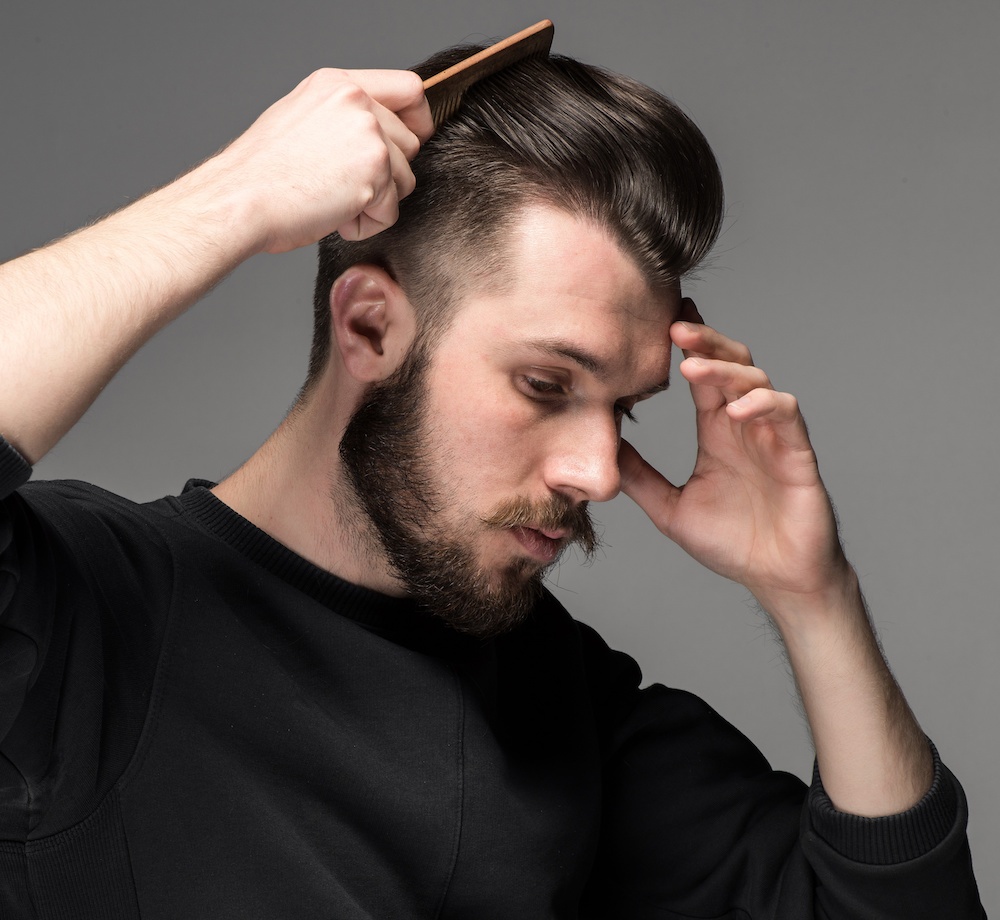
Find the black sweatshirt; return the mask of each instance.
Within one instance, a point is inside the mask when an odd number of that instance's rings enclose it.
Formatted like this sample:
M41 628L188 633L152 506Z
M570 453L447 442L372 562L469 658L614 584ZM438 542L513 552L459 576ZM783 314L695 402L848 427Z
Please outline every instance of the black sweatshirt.
M22 484L30 470L0 439L0 916L6 920L260 920L440 918L446 920L573 918L684 920L688 918L970 920L983 916L969 862L963 791L938 759L933 790L906 815L864 820L834 810L817 777L809 791L791 775L772 771L754 746L697 697L658 685L639 690L639 669L546 595L528 624L490 643L464 638L411 604L342 581L294 554L221 503L200 483L180 495L141 506L82 483Z

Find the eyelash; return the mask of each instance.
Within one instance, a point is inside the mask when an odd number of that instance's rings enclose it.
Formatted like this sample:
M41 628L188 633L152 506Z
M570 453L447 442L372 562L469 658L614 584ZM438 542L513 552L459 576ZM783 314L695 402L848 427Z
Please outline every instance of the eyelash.
M540 401L544 401L562 393L564 388L558 383L524 375L523 380L531 390L539 396L529 397ZM624 405L615 404L615 413L633 424L637 424L638 420L632 411Z
M638 420L633 412L624 406L616 405L616 410L621 413L622 417L626 419L633 424L638 424Z

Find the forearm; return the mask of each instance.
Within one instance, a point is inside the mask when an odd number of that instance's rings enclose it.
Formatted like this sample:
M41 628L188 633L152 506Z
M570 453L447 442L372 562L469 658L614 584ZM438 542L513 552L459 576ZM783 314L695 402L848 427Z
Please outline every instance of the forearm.
M352 240L371 235L396 221L399 200L411 191L415 182L408 163L434 128L419 77L410 71L317 71L261 115L253 125L222 152L168 186L94 226L0 268L0 365L4 372L5 399L0 400L0 432L28 461L35 462L72 426L112 376L141 345L247 257L258 251L282 252L310 244L337 230Z
M37 462L75 423L114 374L153 334L181 313L255 250L251 222L246 219L246 205L234 194L211 186L211 162L114 215L48 246L0 267L0 344L6 397L0 403L0 431L30 462Z
M931 786L933 767L928 741L919 727L885 661L872 628L853 570L848 567L842 580L823 597L792 601L787 598L762 600L782 636L810 726L823 785L833 804L841 811L871 817L900 813L915 805Z

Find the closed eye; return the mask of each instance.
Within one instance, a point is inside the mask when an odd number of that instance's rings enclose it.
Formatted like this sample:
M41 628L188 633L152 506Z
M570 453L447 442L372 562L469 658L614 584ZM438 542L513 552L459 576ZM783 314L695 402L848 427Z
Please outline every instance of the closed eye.
M563 382L545 378L522 374L517 377L518 387L525 395L534 400L542 402L554 402L567 394L567 386ZM627 419L630 423L637 424L638 420L629 405L622 403L615 403L614 410L616 419Z
M526 375L522 375L519 379L522 384L521 390L531 398L545 400L554 398L565 394L565 387L561 382Z

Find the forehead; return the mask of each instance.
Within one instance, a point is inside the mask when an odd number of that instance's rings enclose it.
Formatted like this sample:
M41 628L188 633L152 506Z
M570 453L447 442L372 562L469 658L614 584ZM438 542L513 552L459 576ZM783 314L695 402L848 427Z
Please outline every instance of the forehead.
M679 313L680 288L652 291L640 269L603 227L594 222L552 207L532 207L523 212L508 238L504 282L499 289L469 294L458 320L458 326L473 325L492 349L540 344L552 351L570 351L596 358L605 370L612 370L618 375L665 377L669 364L669 326Z

